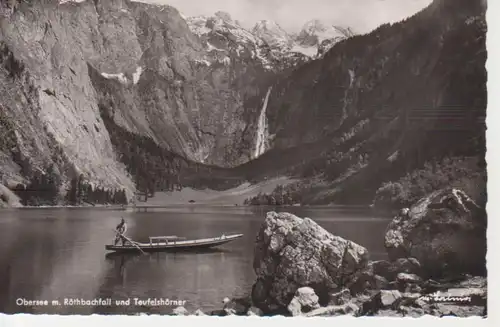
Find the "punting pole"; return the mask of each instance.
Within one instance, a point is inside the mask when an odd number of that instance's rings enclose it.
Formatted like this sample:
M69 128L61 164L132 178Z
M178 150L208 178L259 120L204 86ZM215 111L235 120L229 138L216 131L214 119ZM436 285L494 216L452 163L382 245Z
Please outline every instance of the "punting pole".
M114 230L116 234L118 234L122 237L126 239L127 241L133 245L143 253L141 254L147 254L136 244L137 243L133 241L127 237L122 234L121 235L118 231Z

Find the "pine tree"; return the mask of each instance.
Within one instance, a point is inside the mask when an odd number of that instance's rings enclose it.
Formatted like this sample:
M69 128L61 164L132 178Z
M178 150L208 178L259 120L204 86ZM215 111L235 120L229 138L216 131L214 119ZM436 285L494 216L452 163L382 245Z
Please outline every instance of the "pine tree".
M78 178L77 184L76 195L76 201L77 205L81 205L83 201L84 195L84 175L82 174L80 174Z
M44 188L43 193L44 198L48 201L49 204L54 205L56 204L59 191L60 181L59 177L56 172L53 164L48 167L44 176L43 187Z
M95 203L95 193L91 184L87 184L87 202L93 204Z

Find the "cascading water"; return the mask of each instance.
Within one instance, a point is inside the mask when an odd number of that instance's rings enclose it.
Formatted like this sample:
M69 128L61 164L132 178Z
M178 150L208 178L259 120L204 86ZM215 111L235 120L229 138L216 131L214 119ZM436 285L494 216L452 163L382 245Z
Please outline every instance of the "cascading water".
M263 106L259 117L257 130L255 147L253 159L258 157L264 153L267 149L267 144L269 136L268 125L266 114L267 107L270 94L272 87L270 87L267 92Z
M354 70L349 69L348 71L349 75L349 87L345 90L343 103L342 114L342 120L345 120L347 117L347 109L349 101L349 95L350 91L352 91L355 79L356 79L356 75Z

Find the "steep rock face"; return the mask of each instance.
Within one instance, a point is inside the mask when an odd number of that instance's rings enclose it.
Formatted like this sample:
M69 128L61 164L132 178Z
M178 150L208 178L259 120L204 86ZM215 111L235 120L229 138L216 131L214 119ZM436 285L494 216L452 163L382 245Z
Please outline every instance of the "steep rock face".
M122 88L123 96L113 98L116 104L118 98L121 111L129 116L122 119L129 122L129 128L139 125L138 132L144 131L143 125L149 126L150 135L161 145L195 161L225 166L237 164L249 160L254 134L251 122L258 113L253 114L244 112L244 104L246 100L260 93L261 76L266 77L265 64L260 59L247 53L236 52L245 42L239 39L207 39L200 35L194 35L185 20L172 7L157 7L136 3L129 3L131 14L136 21L137 38L143 53L136 71L142 70L136 87L131 90ZM216 32L225 15L211 21L214 31L211 35L217 38ZM130 110L123 110L124 103ZM224 41L233 43L224 45Z
M2 49L1 88L2 86L1 113L6 127L10 128L11 144L2 150L6 166L11 167L4 178L4 182L9 185L25 181L23 177L31 175L35 171L46 171L48 166L55 165L59 174L69 176L76 173L90 174L94 182L109 188L125 188L129 192L133 189L133 185L125 172L123 165L117 162L109 137L99 116L97 105L97 96L87 73L87 65L81 60L83 51L74 53L74 49L81 49L80 43L86 40L74 38L70 33L75 24L71 17L55 9L56 3L47 3L43 9L36 3L29 5L24 2L8 9L4 4L2 10L0 37ZM87 37L94 35L96 22L90 19L82 22L88 31ZM52 30L59 30L60 34L56 36Z
M446 189L435 192L424 198L412 207L406 215L397 215L389 225L385 237L385 243L390 259L395 260L399 258L415 257L420 263L422 271L429 276L439 274L477 273L484 273L486 262L486 212L479 207L461 190L453 189Z
M210 156L214 158L221 158L216 163L220 164L233 163L233 165L253 159L257 140L258 117L262 114L262 108L265 97L260 95L267 90L269 84L283 67L284 63L271 52L271 48L264 40L242 27L226 13L218 12L213 16L202 16L190 17L186 20L191 31L199 37L205 54L198 62L205 75L211 75L212 83L216 89L220 90L218 96L224 100L224 104L229 107L236 101L237 107L234 111L226 110L223 116L213 116L212 109L203 111L208 114L200 119L211 120L217 122L221 120L229 122L221 127L216 141L221 145L212 149Z
M300 287L311 287L319 297L319 302L326 302L330 291L341 289L343 285L348 283L353 274L367 266L368 258L368 253L366 249L359 245L329 233L307 217L303 219L288 213L281 213L269 212L257 236L254 254L254 268L257 278L252 291L252 299L254 304L266 312L286 308Z
M236 63L214 51L210 51L197 36L192 34L184 20L175 9L168 7L154 8L131 2L130 6L137 21L137 35L142 53L136 72L142 71L135 86L124 87L115 81L104 83L101 78L99 90L114 89L113 93L103 93L103 100L111 100L120 110L115 111L117 122L124 122L128 129L139 133L145 131L159 144L194 161L223 165L232 165L249 159L245 154L249 153L253 136L247 126L246 120L252 120L243 113L243 105L247 91L252 93L252 85L246 86L239 80ZM253 71L248 73L257 75L260 71ZM248 139L249 145L240 144ZM243 60L243 70L247 68Z
M316 60L299 68L274 86L276 90L269 103L272 114L271 130L278 131L275 146L280 148L320 139L328 132L338 131L341 126L346 140L375 124L386 125L398 119L407 118L411 120L420 112L410 112L410 105L403 106L403 99L413 107L433 109L437 114L446 114L452 105L464 105L462 101L473 101L472 95L483 95L480 82L484 81L484 18L480 8L469 9L456 5L450 7L448 12L436 8L436 4L403 22L392 25L385 25L367 35L358 36L340 43L321 60ZM450 74L454 64L458 64L469 57L472 61L468 72L458 73L457 77L475 76L474 88L453 101L457 85L450 84ZM484 109L478 103L470 115L480 115ZM416 42L433 34L427 45ZM462 53L453 51L465 44L467 50ZM397 90L406 90L405 94L398 95ZM421 93L431 93L423 98ZM348 135L351 128L354 135ZM306 105L309 110L302 110ZM432 118L438 117L429 116L430 123Z
M134 185L113 145L101 115L111 116L116 126L136 135L147 137L163 148L179 154L192 161L230 166L249 160L255 147L255 130L263 99L260 94L270 73L263 50L246 48L239 52L240 40L216 40L215 34L205 38L192 33L187 23L174 8L120 0L90 1L64 1L2 2L0 35L1 51L0 85L2 92L0 116L6 137L1 146L2 182L11 185L27 182L36 170L44 174L49 170L62 179L61 190L66 189L68 180L81 174L94 185L109 188L124 188L131 195ZM254 104L255 110L244 111L245 101ZM265 43L255 41L265 49ZM228 55L218 50L224 47Z

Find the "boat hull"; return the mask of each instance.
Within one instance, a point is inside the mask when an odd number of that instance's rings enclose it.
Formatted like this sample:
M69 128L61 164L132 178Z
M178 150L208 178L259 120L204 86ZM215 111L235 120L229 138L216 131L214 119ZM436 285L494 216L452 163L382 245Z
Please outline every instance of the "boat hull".
M182 241L152 244L148 243L136 243L136 246L130 244L122 245L105 245L105 249L108 251L121 252L119 253L128 252L140 252L140 250L147 252L166 252L187 251L191 251L199 249L206 249L225 244L240 238L244 235L241 234L227 236L208 239Z

